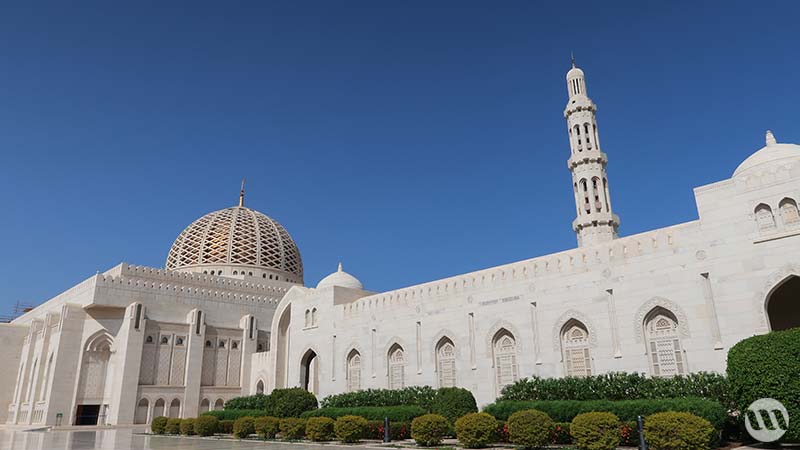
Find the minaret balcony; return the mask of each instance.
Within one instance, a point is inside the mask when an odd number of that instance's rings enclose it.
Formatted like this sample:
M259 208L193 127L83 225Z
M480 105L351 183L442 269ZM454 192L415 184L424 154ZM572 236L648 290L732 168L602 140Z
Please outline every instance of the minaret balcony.
M607 155L602 151L594 149L580 151L574 154L567 160L568 169L572 170L576 167L582 164L595 163L599 163L604 166L608 163Z

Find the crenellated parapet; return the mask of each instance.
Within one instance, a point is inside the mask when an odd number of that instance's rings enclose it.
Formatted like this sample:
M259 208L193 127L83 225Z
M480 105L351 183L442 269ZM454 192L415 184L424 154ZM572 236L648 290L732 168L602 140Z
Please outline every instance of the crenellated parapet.
M579 248L482 270L414 286L367 296L343 305L345 316L351 316L380 308L412 305L424 300L426 304L456 294L468 297L471 293L484 291L526 281L534 282L555 276L573 275L596 271L604 271L616 265L635 264L636 260L653 256L675 253L681 245L689 244L692 239L688 234L697 229L698 222L695 221L622 238L589 248Z

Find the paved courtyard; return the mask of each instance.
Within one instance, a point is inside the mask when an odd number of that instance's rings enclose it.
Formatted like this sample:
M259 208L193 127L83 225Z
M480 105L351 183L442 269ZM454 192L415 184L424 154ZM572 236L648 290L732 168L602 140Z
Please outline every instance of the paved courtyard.
M62 431L25 431L0 429L0 449L5 450L123 450L246 450L254 449L291 450L305 449L310 450L340 450L353 448L334 445L288 444L277 442L242 441L153 436L144 435L129 429Z

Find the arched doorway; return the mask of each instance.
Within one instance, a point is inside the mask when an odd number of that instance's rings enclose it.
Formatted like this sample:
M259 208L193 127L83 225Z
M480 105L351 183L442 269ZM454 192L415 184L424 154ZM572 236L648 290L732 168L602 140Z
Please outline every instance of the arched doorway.
M165 403L164 399L160 398L158 399L157 399L154 405L154 408L152 417L165 416L166 416Z
M288 376L289 340L290 336L289 332L289 328L291 320L291 304L286 307L282 314L278 326L278 333L276 347L276 357L275 388L285 388L288 384Z
M263 380L258 380L257 384L256 385L256 394L264 394L264 384Z
M800 327L800 277L796 276L790 276L771 291L766 300L766 311L770 326L771 331L777 331Z
M301 387L306 390L315 394L317 393L318 381L318 360L317 355L313 350L309 349L304 355L301 360Z
M149 402L146 398L142 398L138 403L137 407L135 411L134 424L147 424L149 406Z
M199 408L199 411L201 414L210 410L210 403L209 399L205 398L201 401Z
M76 406L75 425L105 425L105 412L108 406L105 396L105 388L108 375L112 344L113 342L111 336L104 332L99 332L87 340L81 362L80 375L76 399Z
M180 408L181 404L180 400L176 398L172 400L170 404L168 417L171 418L180 418Z
M222 398L218 398L220 399L217 399L214 405L214 410L222 410L224 407L224 402Z

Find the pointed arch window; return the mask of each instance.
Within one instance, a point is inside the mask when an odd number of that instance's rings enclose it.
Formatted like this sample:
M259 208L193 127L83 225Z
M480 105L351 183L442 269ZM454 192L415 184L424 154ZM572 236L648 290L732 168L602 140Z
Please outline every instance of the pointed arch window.
M306 309L305 314L304 326L307 328L311 326L311 311Z
M516 339L508 330L502 329L496 334L493 340L494 361L495 365L497 392L500 394L505 386L512 384L518 380L518 367L516 349Z
M586 179L581 179L579 183L582 192L583 198L583 204L584 202L583 208L587 214L591 214L591 208L589 199L589 195L587 181Z
M441 339L437 345L436 352L436 365L438 376L439 387L456 387L456 365L455 348L453 342L447 337Z
M317 309L315 308L314 307L311 311L311 326L313 327L318 326L318 318Z
M797 204L793 199L789 198L785 198L780 202L779 207L783 223L787 228L794 228L800 225L800 215Z
M593 176L592 181L592 193L594 202L595 212L601 212L602 206L600 199L600 185L599 187L600 182L599 178Z
M585 325L578 321L573 319L566 323L562 330L561 338L565 375L575 377L591 376L591 361L589 333Z
M761 232L767 232L775 229L776 228L774 216L771 209L768 205L762 203L757 206L754 211L758 227Z
M647 344L647 350L651 365L651 374L656 377L670 377L687 373L680 339L677 319L670 311L659 307L650 312L646 317L644 325Z
M389 389L395 390L404 388L405 386L404 373L405 361L403 348L396 344L390 348L388 355L388 379Z
M347 392L353 392L361 390L361 354L356 350L352 350L347 359Z

